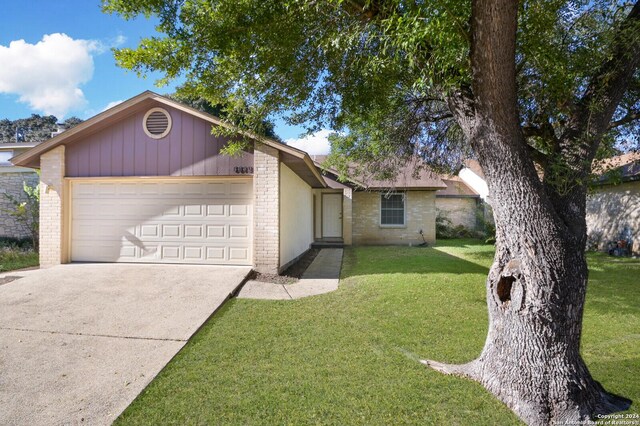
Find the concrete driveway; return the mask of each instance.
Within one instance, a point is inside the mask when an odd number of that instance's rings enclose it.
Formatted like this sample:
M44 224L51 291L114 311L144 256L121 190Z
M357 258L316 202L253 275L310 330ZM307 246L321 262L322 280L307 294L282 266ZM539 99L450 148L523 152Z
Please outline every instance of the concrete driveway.
M110 424L131 402L238 286L249 272L250 268L176 265L70 264L43 270L7 273L1 276L23 276L16 280L0 286L0 425Z

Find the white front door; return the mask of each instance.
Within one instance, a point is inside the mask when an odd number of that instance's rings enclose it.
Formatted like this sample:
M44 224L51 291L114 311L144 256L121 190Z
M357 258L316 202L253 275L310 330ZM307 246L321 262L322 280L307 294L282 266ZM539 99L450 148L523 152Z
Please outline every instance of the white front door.
M241 265L252 265L252 179L205 178L198 179L163 178L157 179L79 179L71 183L71 261L220 264Z
M322 238L342 238L342 194L338 193L324 193L322 196Z

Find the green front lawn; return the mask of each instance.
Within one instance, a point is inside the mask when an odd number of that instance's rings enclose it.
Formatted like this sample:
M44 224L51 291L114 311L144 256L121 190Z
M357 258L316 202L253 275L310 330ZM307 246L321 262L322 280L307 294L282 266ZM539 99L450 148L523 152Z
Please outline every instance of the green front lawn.
M493 254L493 247L468 240L442 242L436 248L366 247L345 250L341 287L335 293L294 301L270 301L232 300L221 309L117 420L116 424L291 424L378 425L401 424L493 425L519 423L512 413L475 382L442 375L419 364L417 359L426 358L450 362L466 362L480 353L487 329L484 282ZM584 328L584 356L596 379L611 391L633 398L635 413L640 396L637 380L640 375L640 292L638 288L640 261L591 255L592 272Z

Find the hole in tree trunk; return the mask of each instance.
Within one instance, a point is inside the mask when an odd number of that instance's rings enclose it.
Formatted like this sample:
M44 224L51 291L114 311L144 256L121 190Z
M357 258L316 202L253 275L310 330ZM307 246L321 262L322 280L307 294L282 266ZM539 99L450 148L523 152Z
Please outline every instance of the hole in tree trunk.
M516 278L512 276L502 276L498 282L496 291L499 299L503 304L511 299L511 291L513 284L516 280Z

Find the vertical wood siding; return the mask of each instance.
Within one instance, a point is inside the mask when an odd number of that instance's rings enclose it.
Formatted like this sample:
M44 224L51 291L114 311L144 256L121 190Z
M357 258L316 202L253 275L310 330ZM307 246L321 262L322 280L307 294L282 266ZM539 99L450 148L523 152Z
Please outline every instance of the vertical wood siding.
M235 167L253 167L253 153L244 153L242 157L232 158L220 154L220 149L226 144L226 139L211 135L211 124L184 112L162 105L170 114L173 122L171 132L163 139L152 139L145 134L142 121L146 110L134 114L106 129L90 135L82 140L69 144L66 149L66 168L68 177L135 176L236 176Z

